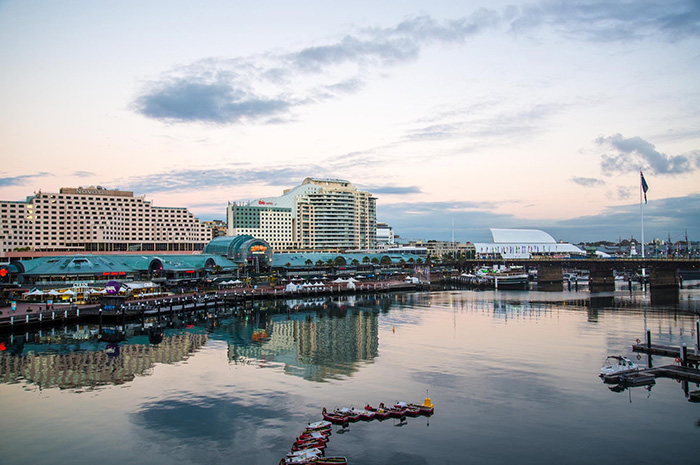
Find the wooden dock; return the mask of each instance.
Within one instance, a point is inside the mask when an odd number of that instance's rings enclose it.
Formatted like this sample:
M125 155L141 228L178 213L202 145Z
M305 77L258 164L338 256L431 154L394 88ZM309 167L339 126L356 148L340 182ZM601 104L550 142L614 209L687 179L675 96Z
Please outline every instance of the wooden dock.
M681 358L681 348L677 347L667 346L655 344L638 343L633 345L632 348L633 352L644 353L651 355L657 355L675 358ZM689 353L687 353L687 362L697 365L700 361L700 355Z
M642 369L635 371L612 375L607 375L603 377L605 383L610 384L622 384L628 386L640 386L654 384L656 378L667 378L698 383L700 383L700 370L688 366L672 365L666 365L664 366Z

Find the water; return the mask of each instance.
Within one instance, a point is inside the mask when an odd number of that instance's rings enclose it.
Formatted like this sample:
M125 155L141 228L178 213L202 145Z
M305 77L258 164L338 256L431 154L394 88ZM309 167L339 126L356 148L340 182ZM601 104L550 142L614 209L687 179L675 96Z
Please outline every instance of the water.
M694 463L700 451L700 404L688 403L682 383L660 378L655 385L614 392L596 376L607 354L624 354L636 360L630 346L650 328L656 343L696 347L695 321L700 310L700 289L682 289L679 304L653 305L649 294L637 290L594 295L587 292L451 291L386 295L331 302L324 300L269 304L190 326L187 321L177 321L159 344L150 344L147 333L132 327L117 356L106 354L107 344L92 337L96 328L66 328L3 340L7 349L0 356L0 463L16 464L277 464L306 422L320 420L320 409L404 401L422 403L427 391L437 409L432 417L353 423L344 431L336 427L326 455L346 455L350 464L651 463ZM673 362L669 359L654 357L655 366Z

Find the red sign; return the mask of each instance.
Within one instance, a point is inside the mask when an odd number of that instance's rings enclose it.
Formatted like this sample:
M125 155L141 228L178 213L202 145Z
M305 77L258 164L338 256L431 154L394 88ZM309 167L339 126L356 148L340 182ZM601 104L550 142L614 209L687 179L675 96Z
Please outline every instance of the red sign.
M7 269L3 268L0 268L0 277L4 277L8 275L8 273Z

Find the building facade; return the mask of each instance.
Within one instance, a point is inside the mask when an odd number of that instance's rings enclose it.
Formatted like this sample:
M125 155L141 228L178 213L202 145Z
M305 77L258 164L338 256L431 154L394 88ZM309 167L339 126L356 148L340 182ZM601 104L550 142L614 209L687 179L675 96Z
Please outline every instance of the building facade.
M85 188L61 188L58 193L38 192L23 201L0 201L0 255L15 250L86 252L133 251L193 251L202 250L212 237L212 231L185 208L159 207L154 206L142 196L136 198L131 191L112 190L93 186Z
M558 242L550 235L544 231L524 229L504 229L490 228L493 239L493 243L474 243L477 258L492 258L517 259L539 257L559 257L586 256L586 252L569 243Z
M227 210L228 235L248 234L265 240L277 251L326 251L367 250L376 247L376 199L368 192L360 191L348 181L334 179L306 178L301 185L285 191L281 197L262 198L246 203L230 203Z

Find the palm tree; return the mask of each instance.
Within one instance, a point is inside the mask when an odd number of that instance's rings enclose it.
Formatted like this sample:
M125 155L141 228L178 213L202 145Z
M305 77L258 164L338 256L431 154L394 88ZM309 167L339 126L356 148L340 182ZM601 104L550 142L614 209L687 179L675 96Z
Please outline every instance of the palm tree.
M324 263L323 261L319 259L319 260L316 261L316 265L318 266L322 266Z
M305 263L307 266L311 266L313 263L311 259L307 259L305 262Z
M356 259L353 259L351 263L351 264L355 266L359 265L360 262ZM367 258L366 256L365 258Z
M379 259L376 258L378 257L374 257L371 259L371 263L374 264L380 264Z
M363 263L366 264L370 262L370 258L368 256L364 256L362 260Z

